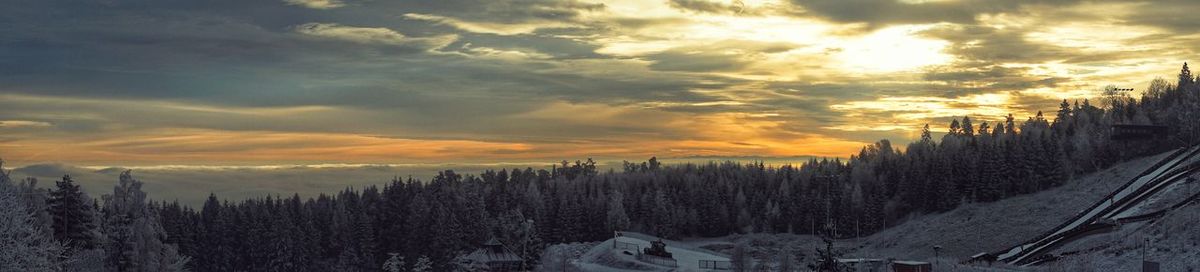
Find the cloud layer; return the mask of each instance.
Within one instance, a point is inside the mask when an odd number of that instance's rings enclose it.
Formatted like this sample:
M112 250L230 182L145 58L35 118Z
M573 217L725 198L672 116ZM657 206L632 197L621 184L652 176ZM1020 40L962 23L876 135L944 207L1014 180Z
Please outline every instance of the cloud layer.
M555 161L565 158L643 159L650 156L843 156L880 137L906 143L925 122L938 128L951 118L969 114L979 121L997 120L1008 113L1026 117L1039 110L1052 110L1056 101L1091 97L1099 86L1111 84L1139 88L1158 75L1169 75L1197 51L1196 20L1183 20L1200 6L1192 1L1039 1L761 0L568 1L534 0L361 1L352 0L208 1L202 4L172 1L45 1L13 5L0 15L0 44L0 157L16 165L54 164L139 166L169 164L218 165L536 161Z

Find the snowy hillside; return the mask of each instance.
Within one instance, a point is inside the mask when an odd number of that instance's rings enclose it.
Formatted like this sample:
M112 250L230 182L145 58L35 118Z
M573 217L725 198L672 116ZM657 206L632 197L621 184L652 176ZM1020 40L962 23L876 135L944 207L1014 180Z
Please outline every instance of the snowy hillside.
M864 238L854 254L866 256L884 256L905 259L927 259L934 256L932 245L942 245L941 256L956 259L964 259L981 252L993 252L1037 236L1071 218L1169 154L1170 152L1124 162L1106 170L1075 178L1062 186L1037 193L1014 197L994 202L969 204L949 212L919 216L897 226Z
M1200 267L1200 224L1200 205L1191 205L1169 213L1158 221L1124 225L1115 231L1093 236L1080 240L1060 249L1055 253L1067 253L1068 255L1047 267L1069 271L1137 271L1145 252L1145 259L1161 263L1162 271L1194 271ZM1194 181L1188 186L1200 187Z
M961 261L976 253L994 251L1041 234L1077 214L1085 208L1098 201L1150 166L1166 157L1168 152L1127 162L1104 171L1080 177L1061 187L1035 194L1007 199L992 203L972 204L946 213L920 216L898 226L862 239L853 254L860 256L882 256L898 258L927 260L933 257L932 245L942 245L942 260ZM1144 248L1147 260L1161 262L1165 271L1185 271L1199 267L1200 227L1195 224L1200 217L1200 206L1188 205L1166 213L1161 219L1120 223L1111 231L1089 235L1077 240L1069 241L1047 253L1065 256L1061 260L1028 269L1062 271L1135 270L1140 267ZM1200 193L1200 183L1194 176L1172 184L1126 211L1127 215L1137 215L1180 205Z

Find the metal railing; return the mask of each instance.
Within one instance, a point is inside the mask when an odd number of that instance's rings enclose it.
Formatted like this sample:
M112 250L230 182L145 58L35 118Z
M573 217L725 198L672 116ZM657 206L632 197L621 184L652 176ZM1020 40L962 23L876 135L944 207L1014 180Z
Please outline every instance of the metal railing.
M623 250L632 250L636 252L640 251L640 247L636 244L617 241L613 240L613 247L614 249Z
M639 253L637 256L637 259L644 262L671 267L678 267L678 264L676 260L672 258L668 258Z
M732 261L706 260L699 260L699 268L702 269L726 270L732 270Z

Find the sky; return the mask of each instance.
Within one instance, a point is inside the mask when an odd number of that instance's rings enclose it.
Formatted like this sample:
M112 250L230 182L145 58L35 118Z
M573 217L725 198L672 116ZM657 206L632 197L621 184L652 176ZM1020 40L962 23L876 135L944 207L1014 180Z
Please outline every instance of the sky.
M1040 110L1053 111L1062 99L1085 99L1109 84L1140 90L1156 76L1170 77L1200 48L1200 20L1191 19L1200 6L1197 1L779 0L441 0L435 1L329 0L88 0L4 1L0 17L0 156L10 166L108 167L346 165L547 162L593 158L604 160L706 157L846 157L879 138L902 144L917 138L923 123L943 132L949 119L969 115L975 120L994 121L1011 112L1021 120Z

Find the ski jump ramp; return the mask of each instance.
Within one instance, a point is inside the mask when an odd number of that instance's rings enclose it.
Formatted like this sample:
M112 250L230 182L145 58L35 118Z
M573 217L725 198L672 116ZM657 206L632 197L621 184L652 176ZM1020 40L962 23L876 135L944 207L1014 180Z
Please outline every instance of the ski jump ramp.
M1132 216L1130 208L1136 206L1169 185L1200 171L1200 164L1197 159L1200 149L1200 145L1179 150L1149 168L1103 199L1064 223L1040 236L1005 250L992 254L997 260L1017 265L1027 264L1039 257L1041 253L1094 230L1099 222L1119 219Z

